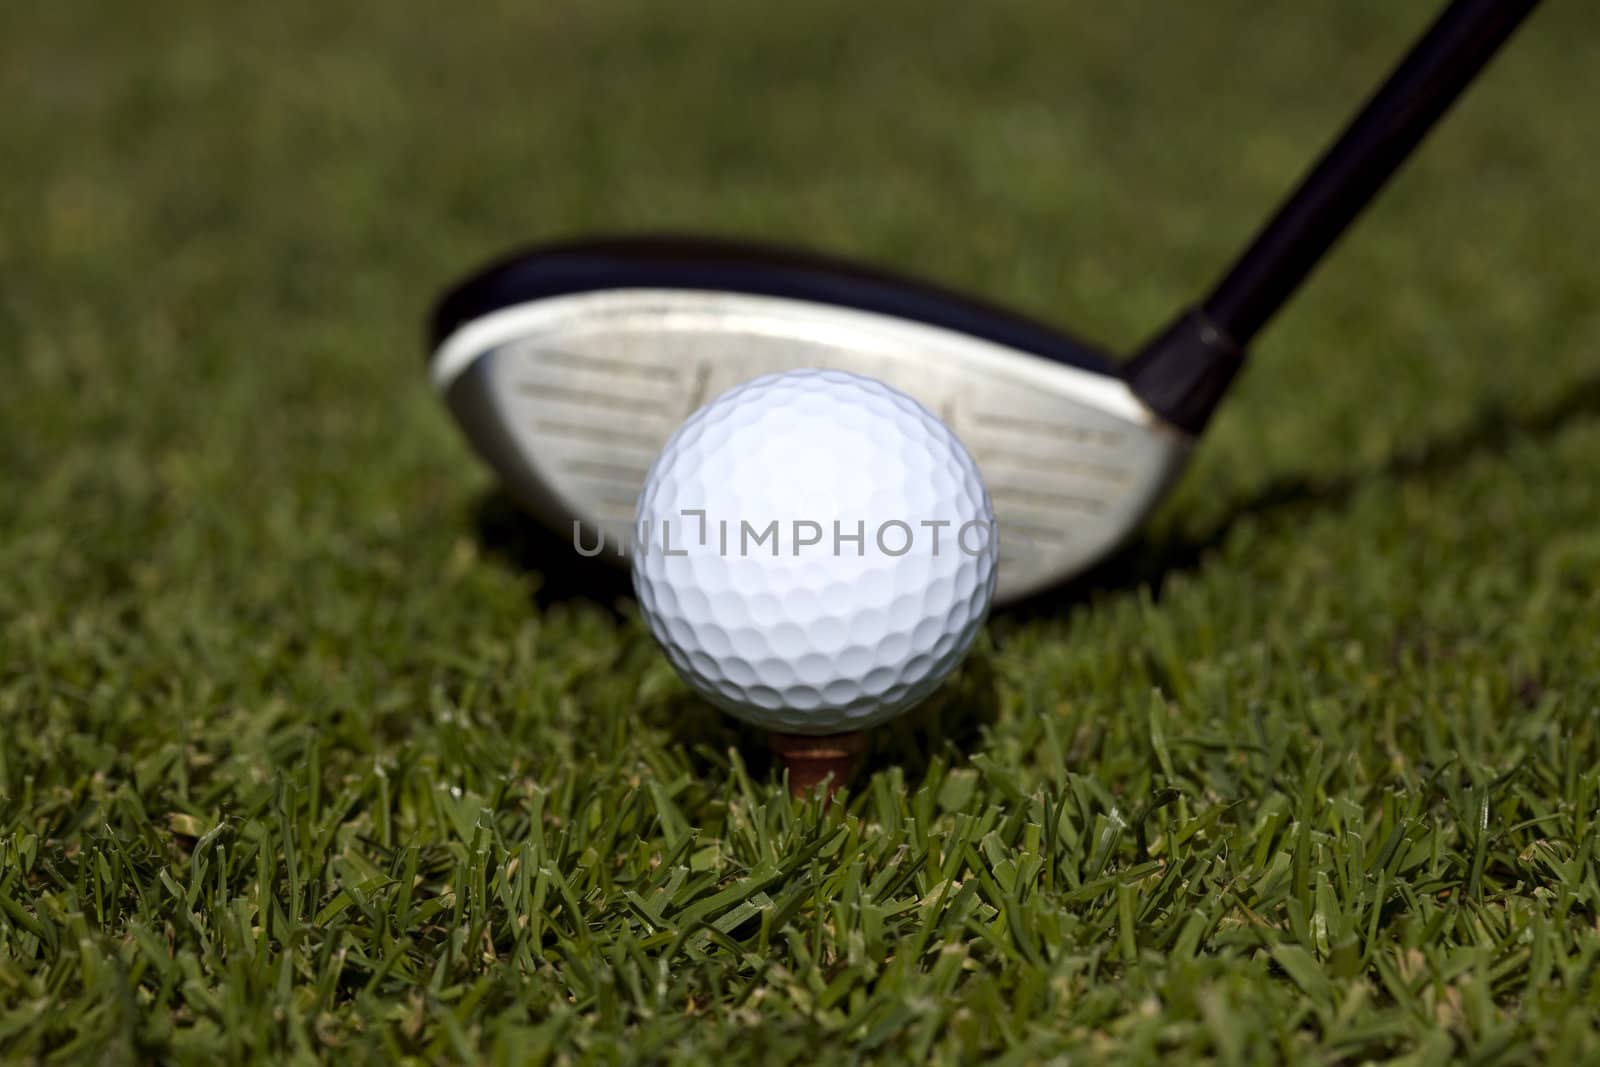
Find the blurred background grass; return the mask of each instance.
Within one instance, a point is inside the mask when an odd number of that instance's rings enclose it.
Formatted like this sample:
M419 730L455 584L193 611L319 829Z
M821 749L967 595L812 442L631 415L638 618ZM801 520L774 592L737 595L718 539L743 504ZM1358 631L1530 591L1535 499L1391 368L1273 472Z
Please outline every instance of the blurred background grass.
M220 5L172 0L112 8L73 1L0 11L0 360L0 706L14 736L0 757L7 834L56 856L58 883L8 853L5 902L70 928L77 857L111 849L95 826L149 849L140 879L188 868L168 816L245 827L272 788L349 790L351 809L328 853L386 862L371 820L423 846L454 841L396 786L388 814L370 768L478 789L524 777L567 792L694 771L674 792L707 842L743 801L721 752L735 733L687 706L634 621L576 602L533 604L541 576L485 548L477 526L489 482L424 386L421 318L438 288L482 259L526 241L599 230L692 230L801 242L971 289L1126 351L1206 285L1429 17L1431 3L1036 4L556 4ZM1259 715L1349 761L1317 801L1370 807L1367 789L1454 752L1491 780L1512 761L1592 757L1600 500L1593 471L1600 448L1600 201L1591 8L1558 2L1539 12L1258 345L1254 364L1125 570L1039 619L999 618L974 676L993 715L944 756L984 755L973 812L1074 776L1125 800L1181 778L1197 806L1233 805L1250 828L1271 776L1242 787L1221 757L1157 766L1144 710L1153 686L1198 737L1236 740ZM90 957L120 958L132 925L174 922L154 892L95 922L79 948L11 945L7 1032L23 1055L62 1045L60 1032L23 1020L48 995L110 1050L165 1046L172 1033L91 1018L95 983L63 978ZM205 1036L193 1048L270 1055L306 1037L280 1020ZM1150 1035L1100 1021L1041 1035L1034 1054L1102 1038L1130 1057ZM1501 999L1484 1018L1525 1021L1526 1050L1549 1052L1564 1023ZM428 1000L407 1052L470 1055ZM285 1003L202 963L200 984L241 1010ZM938 719L874 766L921 773L939 746ZM1190 1007L1153 1046L1223 1057ZM338 999L336 1026L383 1032L381 1005ZM951 1026L936 1046L955 1056L1009 1045ZM1535 793L1570 811L1593 797L1557 774ZM1315 1051L1316 1034L1281 1015L1280 1050ZM421 996L423 979L397 973L372 996ZM577 1030L627 1035L576 1000ZM1071 740L1070 757L1035 745L1039 720ZM179 1032L207 1014L199 997L171 1016ZM1397 1038L1359 1055L1410 1054L1425 1046ZM690 765L674 754L688 740L714 754ZM726 1015L715 1041L733 1043L745 1022ZM1460 843L1453 816L1438 816L1439 841ZM1500 840L1516 856L1515 805ZM416 975L433 962L419 930Z

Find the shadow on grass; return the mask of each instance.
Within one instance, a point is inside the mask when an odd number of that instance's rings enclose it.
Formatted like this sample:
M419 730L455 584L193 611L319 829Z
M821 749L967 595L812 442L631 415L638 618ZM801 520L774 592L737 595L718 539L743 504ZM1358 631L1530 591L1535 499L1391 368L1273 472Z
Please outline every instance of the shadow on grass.
M1149 586L1157 597L1167 576L1196 570L1208 553L1222 545L1237 522L1249 516L1279 523L1344 508L1362 486L1378 480L1440 477L1476 459L1502 454L1519 441L1539 442L1554 436L1574 420L1600 413L1600 374L1579 381L1561 397L1540 410L1518 413L1491 406L1462 428L1396 454L1383 463L1317 479L1290 476L1271 483L1237 505L1211 529L1197 536L1156 543L1139 537L1094 570L1066 584L1006 609L1007 616L1023 619L1057 615L1094 592L1113 591Z
M999 719L998 692L991 650L986 646L974 649L961 666L957 674L926 701L873 731L860 774L862 779L894 765L902 768L907 786L914 791L925 778L935 758L942 756L945 766L960 766L981 748L983 733Z
M580 555L567 537L550 530L519 507L502 489L486 490L473 508L473 520L482 549L517 572L538 574L541 580L532 600L542 610L565 601L589 600L615 610L618 599L633 596L628 569L603 560Z

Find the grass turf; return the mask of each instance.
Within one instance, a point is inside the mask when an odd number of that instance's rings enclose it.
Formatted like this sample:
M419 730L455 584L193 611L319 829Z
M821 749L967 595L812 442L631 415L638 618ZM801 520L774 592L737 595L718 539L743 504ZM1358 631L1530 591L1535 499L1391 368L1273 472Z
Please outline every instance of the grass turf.
M437 284L510 241L601 227L695 228L803 240L983 291L1123 347L1204 283L1429 13L1427 4L1020 5L659 5L325 6L305 0L244 8L162 0L138 6L10 5L0 16L0 142L0 353L0 1051L15 1059L666 1061L1041 1061L1573 1062L1600 1056L1600 739L1597 734L1600 398L1600 207L1583 5L1543 10L1271 333L1175 497L1123 559L1072 595L1028 617L1000 616L958 680L928 708L883 733L847 802L827 810L787 799L758 743L686 696L622 599L592 598L542 557L426 393L418 321Z

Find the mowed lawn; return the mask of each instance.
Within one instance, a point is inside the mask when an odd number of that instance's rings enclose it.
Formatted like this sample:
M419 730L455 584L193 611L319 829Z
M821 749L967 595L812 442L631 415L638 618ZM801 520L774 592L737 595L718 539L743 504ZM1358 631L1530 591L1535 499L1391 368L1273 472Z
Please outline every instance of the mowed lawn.
M1600 157L1593 9L1568 1L1539 12L1269 333L1176 493L1124 555L1089 582L1025 615L998 615L958 678L927 708L882 731L843 804L791 803L760 741L691 698L654 649L628 597L548 554L469 452L424 383L421 318L440 285L519 242L600 229L703 230L803 242L973 289L1126 351L1205 285L1430 16L1429 2L958 3L338 5L66 2L0 11L0 1059L25 1061L947 1062L1592 1062L1600 1053Z

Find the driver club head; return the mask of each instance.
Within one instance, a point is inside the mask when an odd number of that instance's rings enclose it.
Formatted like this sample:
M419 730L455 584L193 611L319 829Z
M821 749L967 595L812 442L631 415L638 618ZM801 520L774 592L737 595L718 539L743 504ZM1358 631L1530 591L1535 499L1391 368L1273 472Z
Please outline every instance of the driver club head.
M637 495L654 456L689 413L728 388L762 374L801 367L840 369L880 379L914 397L944 420L973 453L992 496L1001 545L996 601L1005 604L1045 590L1097 563L1134 531L1180 470L1191 439L1135 397L1116 364L1081 343L1012 314L927 286L837 261L743 243L657 239L573 243L537 249L493 266L453 290L437 307L431 379L471 441L514 498L562 536L614 563L626 562Z

